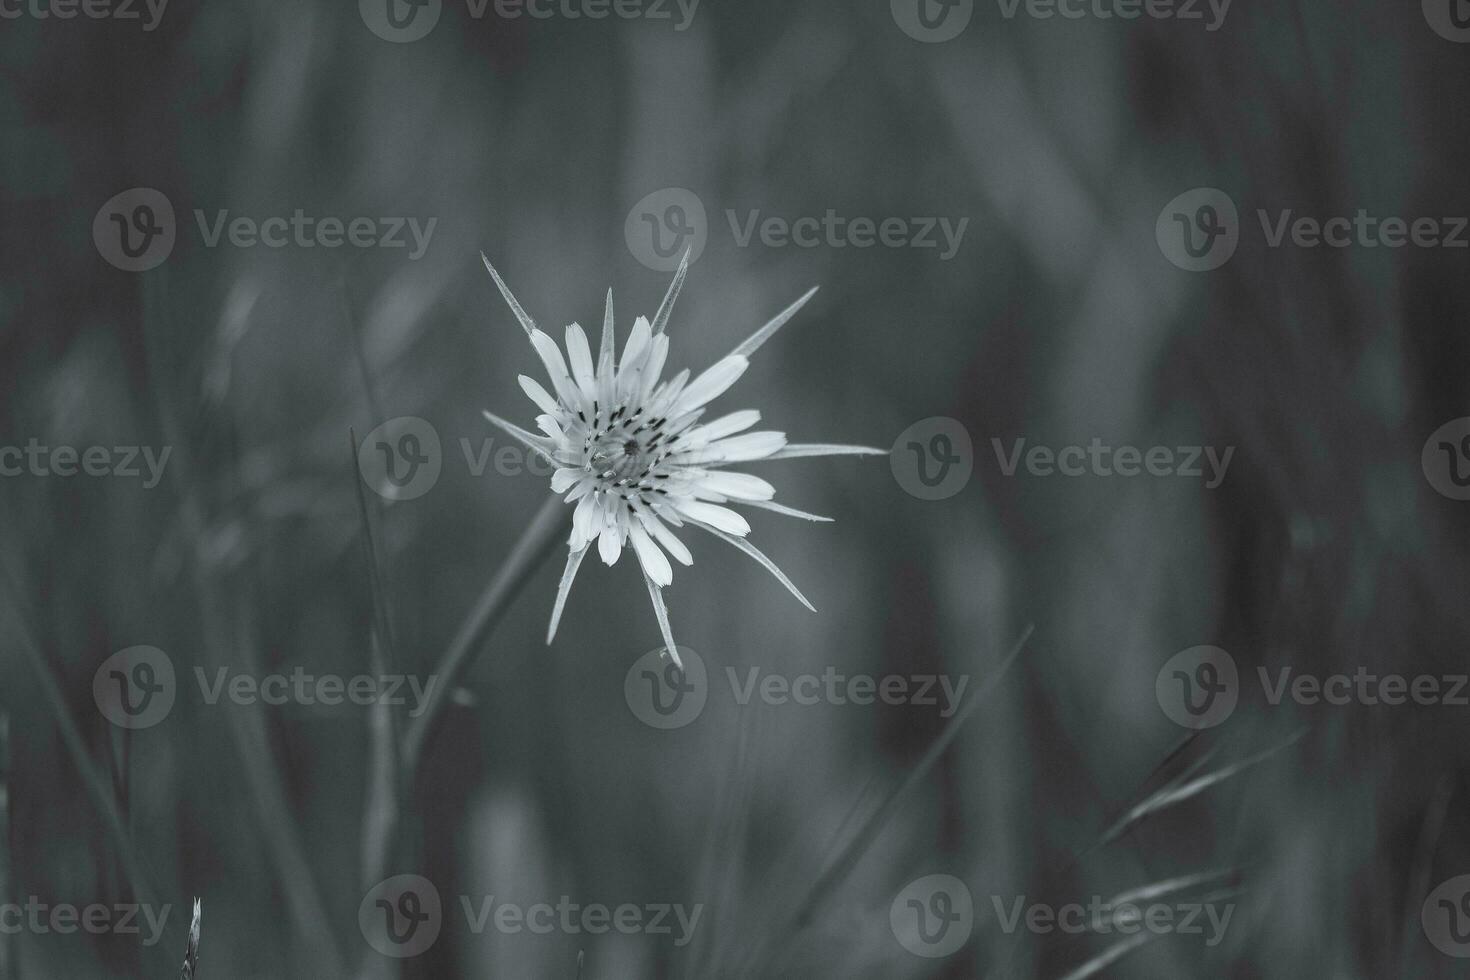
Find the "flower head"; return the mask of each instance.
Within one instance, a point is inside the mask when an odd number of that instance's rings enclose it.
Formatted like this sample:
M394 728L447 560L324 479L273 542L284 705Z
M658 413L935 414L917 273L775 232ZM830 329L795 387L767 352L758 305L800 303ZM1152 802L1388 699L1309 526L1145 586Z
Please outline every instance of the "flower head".
M553 638L579 565L594 542L604 564L613 565L629 545L639 561L669 656L679 663L662 591L674 578L669 556L687 567L694 558L672 528L693 527L728 542L764 566L809 610L813 606L769 558L746 540L751 526L731 505L758 508L812 521L831 520L774 503L775 488L763 478L727 469L732 465L793 457L882 454L882 450L861 446L789 443L783 432L749 430L761 420L758 410L740 410L705 421L708 405L729 389L747 369L750 356L805 305L817 290L812 289L710 368L692 378L688 369L662 379L670 348L665 328L688 271L687 253L653 320L638 316L619 357L616 351L612 293L608 293L599 348L595 357L583 328L575 322L566 328L566 354L526 313L487 258L481 257L543 363L552 389L523 374L519 385L542 412L536 417L537 435L486 411L486 418L555 465L550 488L575 507L567 563L553 608L547 641Z

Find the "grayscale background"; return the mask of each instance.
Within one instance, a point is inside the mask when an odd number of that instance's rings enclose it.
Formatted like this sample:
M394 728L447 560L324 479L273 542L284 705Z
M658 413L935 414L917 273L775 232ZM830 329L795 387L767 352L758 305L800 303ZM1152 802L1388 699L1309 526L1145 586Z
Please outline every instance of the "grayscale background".
M685 0L247 0L0 0L0 978L177 978L194 899L203 901L197 978L882 978L1429 978L1470 976L1470 706L1466 698L1470 525L1470 187L1469 4L1172 0ZM272 677L427 683L550 492L482 410L531 426L536 411L515 383L541 366L480 261L482 249L542 326L597 325L612 286L620 333L655 310L684 249L695 259L670 327L672 369L708 365L814 284L823 288L719 405L755 409L794 440L874 444L892 456L791 460L751 467L824 525L755 512L752 537L812 599L812 615L748 558L706 536L667 592L676 637L703 666L678 675L657 664L658 630L633 559L584 565L555 643L543 643L565 546L531 565L492 633L476 637L412 779L392 775L417 702L327 704L294 690L273 705L238 693Z

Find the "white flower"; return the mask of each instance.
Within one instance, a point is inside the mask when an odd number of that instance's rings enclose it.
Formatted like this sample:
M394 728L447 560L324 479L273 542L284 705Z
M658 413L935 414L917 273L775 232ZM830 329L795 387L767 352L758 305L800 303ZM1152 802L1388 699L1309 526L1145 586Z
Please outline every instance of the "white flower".
M762 478L725 469L732 464L807 456L883 454L883 450L859 446L788 443L784 432L749 431L760 419L760 412L745 409L702 422L708 405L744 374L751 355L815 295L813 288L717 363L691 380L688 369L661 381L670 348L665 328L687 273L687 253L652 322L639 316L619 358L615 356L613 299L608 292L599 350L595 356L580 324L566 327L566 358L551 336L539 330L483 254L485 264L546 368L553 390L522 374L519 385L543 413L536 418L539 436L486 411L486 418L556 466L550 489L575 505L568 558L551 617L546 642L552 641L578 568L594 540L604 564L613 565L630 543L640 563L669 656L680 663L661 590L674 579L667 553L686 567L694 561L689 550L670 528L696 527L726 541L762 564L809 610L813 606L769 558L745 539L751 529L743 516L725 504L753 507L814 521L831 520L774 503L775 488Z

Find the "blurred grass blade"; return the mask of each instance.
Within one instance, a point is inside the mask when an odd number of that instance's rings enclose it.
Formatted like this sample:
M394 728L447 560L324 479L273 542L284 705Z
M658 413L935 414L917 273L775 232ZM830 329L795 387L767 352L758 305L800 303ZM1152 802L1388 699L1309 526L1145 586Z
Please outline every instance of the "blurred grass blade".
M789 927L776 935L766 947L753 954L756 966L766 965L778 955L787 941L808 924L815 909L828 897L853 869L899 806L929 773L978 708L1003 680L1034 632L1034 625L1028 625L1006 656L992 673L986 683L954 717L917 763L876 809L813 884L789 921ZM755 970L753 975L766 976L766 972Z
M1086 963L1064 976L1060 980L1084 980L1097 974L1129 953L1152 940L1154 936L1148 933L1139 933L1120 942Z
M1103 838L1103 844L1115 840L1131 827L1154 813L1182 803L1208 790L1241 772L1262 762L1291 746L1305 733L1304 729L1297 732L1282 743L1256 755L1203 776L1191 779L1180 778L1157 792L1130 810Z

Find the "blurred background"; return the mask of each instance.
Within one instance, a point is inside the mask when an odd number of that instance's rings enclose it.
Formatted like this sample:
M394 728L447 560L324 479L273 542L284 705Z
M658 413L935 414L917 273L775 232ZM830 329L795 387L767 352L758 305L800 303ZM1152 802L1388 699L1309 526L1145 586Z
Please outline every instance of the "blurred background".
M1279 673L1452 677L1466 672L1468 507L1456 476L1470 466L1466 264L1470 119L1454 95L1470 63L1458 5L1241 3L1053 8L1026 2L633 0L87 3L0 3L0 698L3 774L0 977L177 977L194 896L203 899L197 977L876 978L1462 977L1470 944L1468 706L1270 696ZM533 424L515 377L542 369L477 254L483 250L543 328L598 324L611 286L621 335L658 305L683 250L695 259L670 325L672 369L709 365L814 284L823 288L716 407L755 409L794 440L893 446L893 456L758 463L785 503L835 518L821 525L755 511L752 538L806 592L815 616L734 548L683 533L696 558L667 591L675 636L703 665L680 676L645 658L660 636L633 561L584 565L555 643L543 644L564 545L533 554L492 631L474 635L418 766L393 775L420 702L405 682L400 707L221 695L217 677L432 678L550 492L481 411ZM1023 445L1233 449L1222 478L1010 465ZM1442 242L1327 246L1278 223L1358 214L1438 221ZM830 674L910 683L894 703L781 697L779 684ZM1050 926L1061 908L1124 899L1170 913L1174 929L1089 914L1083 929ZM558 904L639 911L627 930L571 915L533 931L518 916ZM381 443L428 467L404 489L373 464ZM101 907L94 929L71 929L35 906ZM698 711L659 714L687 686Z

